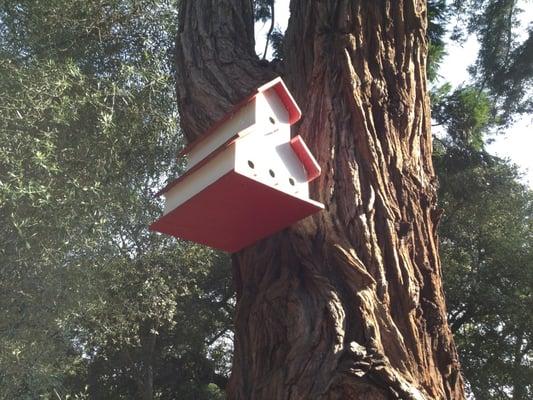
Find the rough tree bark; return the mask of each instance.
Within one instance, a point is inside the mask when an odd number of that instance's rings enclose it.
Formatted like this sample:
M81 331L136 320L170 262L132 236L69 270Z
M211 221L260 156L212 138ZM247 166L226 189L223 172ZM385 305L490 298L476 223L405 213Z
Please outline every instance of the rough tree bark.
M227 391L230 399L248 400L313 399L464 399L463 384L451 333L447 325L436 232L440 211L436 206L436 182L431 159L430 113L426 81L426 3L421 0L327 0L291 0L291 15L285 41L285 59L281 70L275 71L272 64L262 63L254 53L252 2L248 0L184 0L182 5L177 43L177 89L182 128L189 140L194 139L254 88L280 72L304 112L298 128L323 168L323 175L312 185L312 193L326 205L326 210L233 256L235 285L237 292L236 339L233 369Z

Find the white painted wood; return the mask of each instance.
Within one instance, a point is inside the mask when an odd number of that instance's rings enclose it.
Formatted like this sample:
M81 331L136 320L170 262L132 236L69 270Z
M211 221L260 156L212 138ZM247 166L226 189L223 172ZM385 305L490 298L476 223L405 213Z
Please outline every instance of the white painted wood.
M187 167L189 169L191 168L224 143L237 133L255 124L256 120L255 105L255 101L253 100L246 105L239 109L233 117L226 121L207 137L195 146L187 155L188 160Z
M267 123L272 124L270 117L274 118L277 123L288 124L289 120L289 114L285 106L273 88L257 95L256 98L256 119L258 124Z
M306 171L290 145L290 136L289 113L273 88L260 93L231 118L223 123L218 129L192 149L188 155L188 171L236 134L246 130L245 135L179 182L165 194L165 215L185 202L232 170L259 182L285 192L302 199L309 200L309 192Z
M236 161L235 170L239 173L266 185L271 186L295 196L302 198L308 198L309 194L307 176L303 166L288 142L274 144L275 140L274 136L285 136L279 131L269 135L260 135L253 137L248 136L239 140L236 144Z
M205 164L185 177L167 192L164 193L165 199L164 215L171 211L188 200L211 184L215 182L223 176L234 169L235 163L235 144L215 156Z
M308 198L309 192L306 172L302 164L294 152L290 144L290 135L289 114L274 90L270 90L257 96L256 118L258 122L253 133L248 135L237 142L236 157L236 171L262 183L304 199ZM270 119L274 118L274 124Z

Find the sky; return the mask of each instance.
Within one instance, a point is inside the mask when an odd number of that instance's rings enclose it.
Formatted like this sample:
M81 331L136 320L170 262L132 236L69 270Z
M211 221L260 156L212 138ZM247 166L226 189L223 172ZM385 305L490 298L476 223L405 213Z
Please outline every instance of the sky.
M518 120L504 134L491 137L494 141L487 146L487 150L494 155L510 160L518 166L523 175L523 182L533 188L533 116L529 115ZM450 82L454 88L469 82L468 66L474 63L477 56L479 45L475 37L471 36L465 42L460 44L448 41L447 49L448 55L444 58L439 71L441 78L439 83ZM276 0L275 5L276 25L281 31L285 31L289 17L289 0ZM524 11L521 16L521 26L525 28L519 33L519 38L525 38L527 25L533 24L533 2L525 0L520 0L518 4ZM270 22L264 24L260 22L256 24L256 52L261 55L264 50L265 36L270 26Z

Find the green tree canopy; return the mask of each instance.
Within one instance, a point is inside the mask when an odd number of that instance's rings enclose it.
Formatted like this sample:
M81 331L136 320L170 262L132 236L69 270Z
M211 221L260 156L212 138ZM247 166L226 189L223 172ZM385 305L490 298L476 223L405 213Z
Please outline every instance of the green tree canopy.
M185 398L213 398L219 389L209 387L228 364L219 339L226 334L231 312L231 295L227 260L213 252L150 233L146 227L162 212L159 201L154 196L155 190L180 169L174 157L181 142L177 121L170 54L175 28L175 5L167 1L87 1L3 1L0 5L0 93L0 179L1 261L0 300L3 312L0 328L0 399L64 398L67 394L97 398L150 398L156 393L171 399L177 391Z
M533 366L531 362L533 355L533 291L533 192L518 182L519 176L514 168L504 161L483 153L474 155L461 149L454 148L437 154L435 159L441 182L440 201L445 212L441 227L441 252L444 269L450 321L460 351L463 368L471 390L478 399L528 399L533 393Z

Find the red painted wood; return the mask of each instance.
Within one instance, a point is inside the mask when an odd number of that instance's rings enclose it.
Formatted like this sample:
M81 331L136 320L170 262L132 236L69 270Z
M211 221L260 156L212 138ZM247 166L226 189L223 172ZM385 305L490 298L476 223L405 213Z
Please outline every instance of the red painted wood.
M304 166L307 173L308 182L313 180L317 178L321 173L321 169L318 163L303 140L300 136L295 136L297 137L292 138L290 142L291 146L298 157Z
M323 205L315 201L301 199L258 182L232 171L169 213L165 215L151 225L150 229L184 239L200 243L229 252L235 252L283 229L308 216L322 209Z
M266 91L270 89L274 89L284 105L287 110L289 114L289 124L291 125L298 121L301 117L301 111L298 106L295 100L291 94L283 81L279 76L273 80L258 88L257 92L254 96L258 93Z

